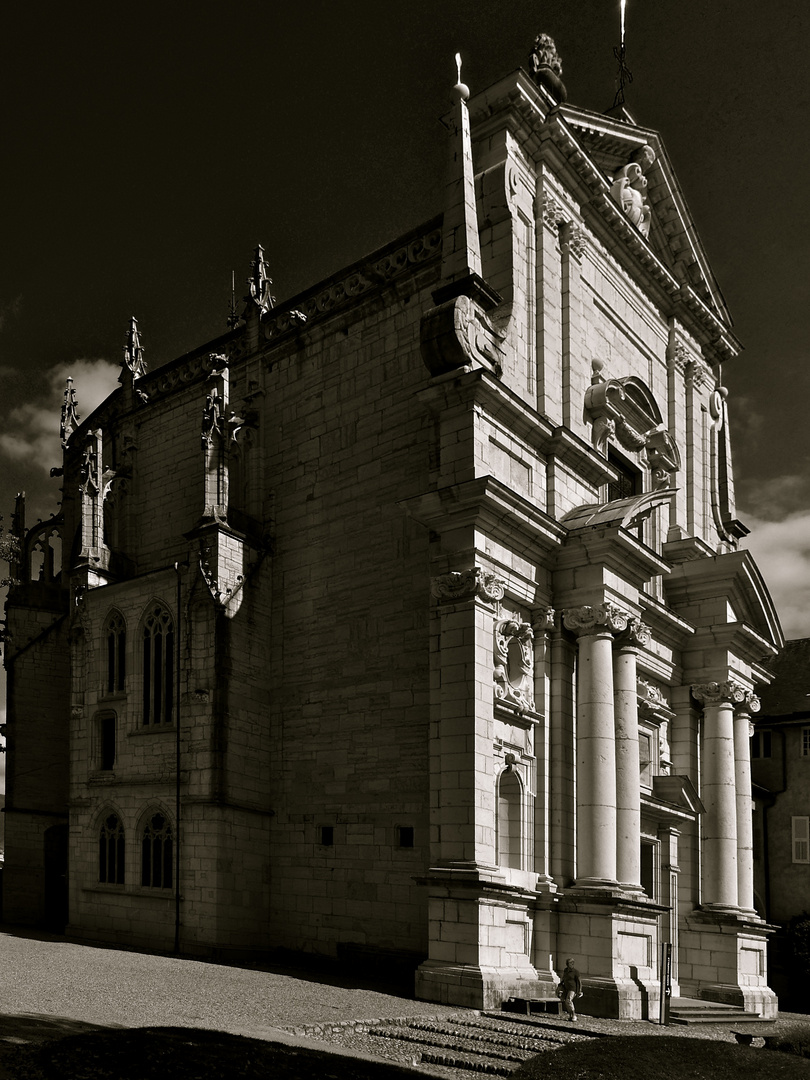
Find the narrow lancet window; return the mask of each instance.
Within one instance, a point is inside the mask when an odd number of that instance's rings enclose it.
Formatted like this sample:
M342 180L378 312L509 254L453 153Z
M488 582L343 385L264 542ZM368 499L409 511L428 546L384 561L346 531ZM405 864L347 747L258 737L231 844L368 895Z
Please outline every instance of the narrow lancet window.
M143 645L143 725L169 724L173 720L174 674L174 628L171 616L163 606L156 606L150 612L144 624Z

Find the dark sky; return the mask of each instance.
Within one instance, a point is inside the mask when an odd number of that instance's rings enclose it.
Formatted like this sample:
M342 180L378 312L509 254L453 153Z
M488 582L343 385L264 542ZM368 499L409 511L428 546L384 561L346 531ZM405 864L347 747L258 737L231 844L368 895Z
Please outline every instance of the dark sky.
M254 245L263 242L278 299L292 295L441 210L445 135L439 121L455 79L454 52L463 54L464 78L474 93L525 62L534 34L543 29L556 39L571 103L602 111L614 101L620 0L512 0L377 0L225 3L141 0L132 4L15 5L4 13L2 83L5 208L0 293L0 506L8 519L15 489L26 487L36 516L55 510L57 491L44 477L57 460L58 388L73 369L84 415L104 360L118 363L129 316L138 316L151 369L225 330L232 269L241 297ZM807 361L810 228L807 61L810 54L810 7L798 0L627 0L628 107L640 123L660 130L746 350L727 370L742 518L755 526L751 547L763 564L779 552L787 586L797 573L807 602L791 614L789 634L810 631L810 474L805 406L810 390Z

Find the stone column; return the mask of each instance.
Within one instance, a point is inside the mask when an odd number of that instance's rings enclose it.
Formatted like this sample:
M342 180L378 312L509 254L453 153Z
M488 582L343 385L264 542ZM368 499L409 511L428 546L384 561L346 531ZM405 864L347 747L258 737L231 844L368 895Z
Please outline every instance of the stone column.
M576 802L577 885L594 886L616 886L616 758L614 718L613 659L613 634L627 627L629 616L609 603L595 607L588 606L564 611L564 625L578 635L576 774L577 797Z
M640 858L640 828L641 818L639 772L637 667L637 652L649 642L650 628L634 617L629 621L627 630L619 636L614 657L614 682L616 761L616 787L617 879L624 886L635 891L641 891Z
M711 682L692 686L692 693L703 706L704 721L702 743L702 784L701 797L706 809L702 822L702 904L712 906L737 909L738 905L738 862L737 797L734 734L734 705L744 701L746 690L732 682Z
M737 820L738 880L738 905L746 911L755 912L754 895L753 819L750 753L750 740L753 730L750 714L759 710L759 698L746 690L744 701L739 703L735 709L734 732Z

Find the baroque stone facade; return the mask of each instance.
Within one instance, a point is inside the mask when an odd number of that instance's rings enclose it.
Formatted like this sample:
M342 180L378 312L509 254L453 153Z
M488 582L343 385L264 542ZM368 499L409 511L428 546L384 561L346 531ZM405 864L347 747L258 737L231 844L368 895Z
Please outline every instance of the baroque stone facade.
M764 658L782 645L780 625L735 516L727 402L719 371L738 351L727 312L657 132L567 105L554 45L542 36L533 51L532 77L518 70L477 98L459 81L449 122L450 162L443 215L294 300L274 306L262 250L257 248L243 309L220 339L149 372L134 319L129 329L119 389L85 420L77 414L82 388L68 385L63 416L62 511L27 531L21 501L15 519L21 549L7 606L6 664L9 674L6 917L67 925L76 936L196 953L251 955L283 947L330 955L370 954L412 963L420 998L479 1007L550 992L569 954L585 975L584 1011L627 1017L656 1013L659 945L672 942L675 993L775 1011L764 962L768 927L754 910L748 727Z

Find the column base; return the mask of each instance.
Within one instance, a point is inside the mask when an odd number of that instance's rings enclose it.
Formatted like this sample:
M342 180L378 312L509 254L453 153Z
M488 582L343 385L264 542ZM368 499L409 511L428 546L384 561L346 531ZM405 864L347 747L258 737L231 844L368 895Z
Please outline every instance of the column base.
M658 1018L660 1006L660 983L651 978L594 978L584 977L583 982L583 997L577 1001L577 1011L583 1015L612 1019L635 1019L652 1020Z
M454 964L428 960L417 969L415 981L415 995L417 999L462 1007L485 1010L500 1009L503 1002L510 997L533 998L545 997L554 992L554 985L540 980L533 968L527 967L507 969L470 964Z
M758 917L751 918L738 909L731 911L707 906L687 916L680 937L680 977L681 993L685 996L742 1007L765 1018L774 1018L778 1012L778 999L767 983L767 938L774 930Z

